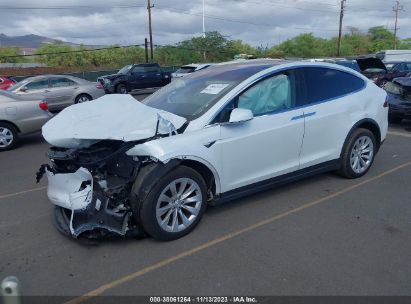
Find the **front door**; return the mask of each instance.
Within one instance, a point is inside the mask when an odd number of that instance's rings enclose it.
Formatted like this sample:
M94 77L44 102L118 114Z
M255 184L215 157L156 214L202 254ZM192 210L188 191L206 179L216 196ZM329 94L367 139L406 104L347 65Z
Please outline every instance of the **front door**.
M243 92L227 106L250 109L255 117L251 121L235 124L221 124L221 140L216 143L221 145L223 170L221 178L222 192L232 190L297 170L299 166L299 156L303 140L304 126L303 111L295 108L295 84L293 71L287 71L264 79L253 85Z

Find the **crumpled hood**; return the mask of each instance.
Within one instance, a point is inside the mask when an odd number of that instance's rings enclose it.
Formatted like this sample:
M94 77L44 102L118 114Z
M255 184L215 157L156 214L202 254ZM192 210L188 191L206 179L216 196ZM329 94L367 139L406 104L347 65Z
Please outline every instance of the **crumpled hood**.
M120 76L125 76L121 74L111 74L109 75L105 75L98 78L100 79L104 79L104 78L108 79L112 79L116 78Z
M86 147L101 140L116 140L129 141L140 140L152 137L156 134L157 124L159 134L170 134L181 127L186 121L186 119L166 111L156 109L145 105L133 98L132 96L123 94L111 94L91 101L74 105L65 109L44 125L42 129L43 136L47 142L54 146L66 148L77 148Z

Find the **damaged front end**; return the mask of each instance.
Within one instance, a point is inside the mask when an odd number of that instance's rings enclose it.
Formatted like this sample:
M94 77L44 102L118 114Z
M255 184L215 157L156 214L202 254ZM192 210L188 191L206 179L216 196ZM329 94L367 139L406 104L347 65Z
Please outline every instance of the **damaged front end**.
M99 234L103 232L123 235L138 227L132 224L131 216L132 212L129 200L132 185L139 171L142 161L136 157L128 156L125 152L136 144L112 140L103 140L87 148L77 149L51 147L47 154L51 161L53 166L43 165L38 174L38 181L45 172L48 179L47 195L51 202L57 206L56 215L56 222L60 231L67 233L76 238L85 232L89 233L94 232Z

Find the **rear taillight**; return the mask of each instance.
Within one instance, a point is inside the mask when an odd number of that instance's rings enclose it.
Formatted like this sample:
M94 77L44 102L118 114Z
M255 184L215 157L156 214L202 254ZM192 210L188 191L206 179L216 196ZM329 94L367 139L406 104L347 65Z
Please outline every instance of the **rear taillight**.
M104 88L101 84L97 83L99 84L96 84L96 88L99 89L104 89Z
M383 106L385 108L389 107L388 99L388 95L387 95L384 103Z
M40 110L41 109L45 111L48 111L49 108L47 103L43 101L39 103Z

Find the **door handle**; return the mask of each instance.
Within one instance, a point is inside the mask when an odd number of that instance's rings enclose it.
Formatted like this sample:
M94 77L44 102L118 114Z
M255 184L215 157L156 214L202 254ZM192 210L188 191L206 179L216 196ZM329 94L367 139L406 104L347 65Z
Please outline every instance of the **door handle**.
M44 93L46 93L50 92L50 90L44 90Z
M292 117L291 120L297 120L312 116L313 116L317 113L315 112L309 112L311 113L307 113L305 114Z

